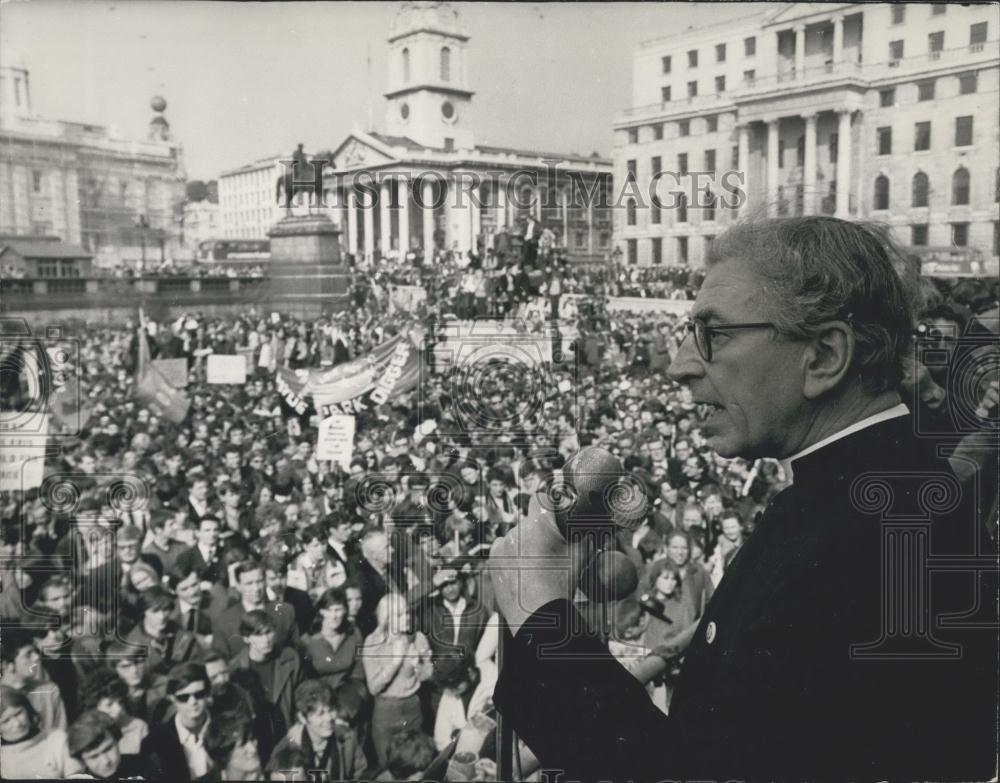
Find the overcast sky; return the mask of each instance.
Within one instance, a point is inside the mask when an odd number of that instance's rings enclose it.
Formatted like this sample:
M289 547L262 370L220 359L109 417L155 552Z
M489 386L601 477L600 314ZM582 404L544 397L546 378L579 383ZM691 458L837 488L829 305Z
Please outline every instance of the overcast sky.
M29 65L35 112L45 117L113 125L121 136L144 138L151 114L149 99L159 93L169 101L166 115L183 147L189 177L211 179L224 170L270 154L288 154L299 141L309 150L335 147L356 124L365 125L371 104L376 130L383 129L386 35L399 3L237 3L184 0L102 0L7 0L0 5L2 44L13 46ZM667 3L455 3L469 32L469 68L477 142L567 152L611 154L613 117L630 103L632 54L638 42L732 16L734 9L723 4Z

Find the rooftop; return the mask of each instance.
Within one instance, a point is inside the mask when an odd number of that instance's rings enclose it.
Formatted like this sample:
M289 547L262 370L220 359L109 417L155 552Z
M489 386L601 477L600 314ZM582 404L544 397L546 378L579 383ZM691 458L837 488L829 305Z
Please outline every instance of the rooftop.
M93 255L81 247L64 242L57 238L46 236L27 236L10 239L6 237L0 238L0 256L9 249L26 259L91 259Z

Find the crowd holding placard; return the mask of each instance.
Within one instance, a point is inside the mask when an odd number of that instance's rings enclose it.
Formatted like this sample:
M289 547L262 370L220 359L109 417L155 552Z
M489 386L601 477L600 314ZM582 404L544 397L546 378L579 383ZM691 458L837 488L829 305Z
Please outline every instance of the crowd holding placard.
M583 445L603 445L619 457L653 501L640 528L618 534L618 547L641 568L640 589L615 607L611 648L628 667L640 655L679 641L697 620L764 504L784 483L783 467L775 461L724 460L706 449L699 430L705 412L663 374L685 333L676 315L608 312L608 295L685 295L699 280L686 272L581 271L545 252L534 258L439 258L417 265L412 257L352 271L349 309L311 322L264 312L224 318L192 313L165 322L90 327L77 333L85 426L46 461L46 481L65 475L71 491L7 492L3 507L2 676L0 680L0 775L5 778L130 777L171 780L307 779L305 770L322 770L326 779L417 780L462 729L491 725L499 626L485 563L491 541L518 521L530 496ZM416 327L425 365L417 382L355 405L356 427L349 464L332 464L317 457L318 404L294 410L279 380L282 370L304 376L360 367L373 350ZM470 377L466 367L436 363L442 331L454 320L517 315L541 298L549 307L516 326L520 333L572 332L570 355L521 373L499 370ZM183 359L187 368L183 415L161 414L136 391L136 379L153 360ZM960 326L995 304L996 290L980 286L971 313L942 292L925 313L925 340L950 319ZM932 367L912 371L921 405L944 411L948 388ZM245 355L245 384L210 383L208 355ZM495 780L496 744L488 739L463 774ZM653 700L666 711L678 662L649 687ZM586 294L571 323L549 320L568 293ZM392 296L396 286L420 287L424 297L407 308ZM996 394L982 398L981 414L996 418ZM135 491L123 499L123 480Z

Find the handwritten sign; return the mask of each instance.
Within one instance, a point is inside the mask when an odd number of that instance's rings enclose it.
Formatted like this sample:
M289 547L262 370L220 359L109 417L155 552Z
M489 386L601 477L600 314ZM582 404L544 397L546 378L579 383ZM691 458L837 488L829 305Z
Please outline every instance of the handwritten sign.
M212 354L207 357L206 375L208 384L246 384L246 356L239 354L234 355Z
M354 415L334 414L323 419L318 429L316 456L317 460L335 462L345 469L349 465L353 455L353 449L356 421Z

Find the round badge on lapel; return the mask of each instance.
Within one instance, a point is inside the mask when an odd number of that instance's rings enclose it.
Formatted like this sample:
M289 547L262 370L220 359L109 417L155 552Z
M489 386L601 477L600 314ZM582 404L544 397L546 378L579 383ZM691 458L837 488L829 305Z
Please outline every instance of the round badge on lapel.
M706 628L706 632L705 636L707 644L712 644L716 638L717 628L715 621L710 621Z

